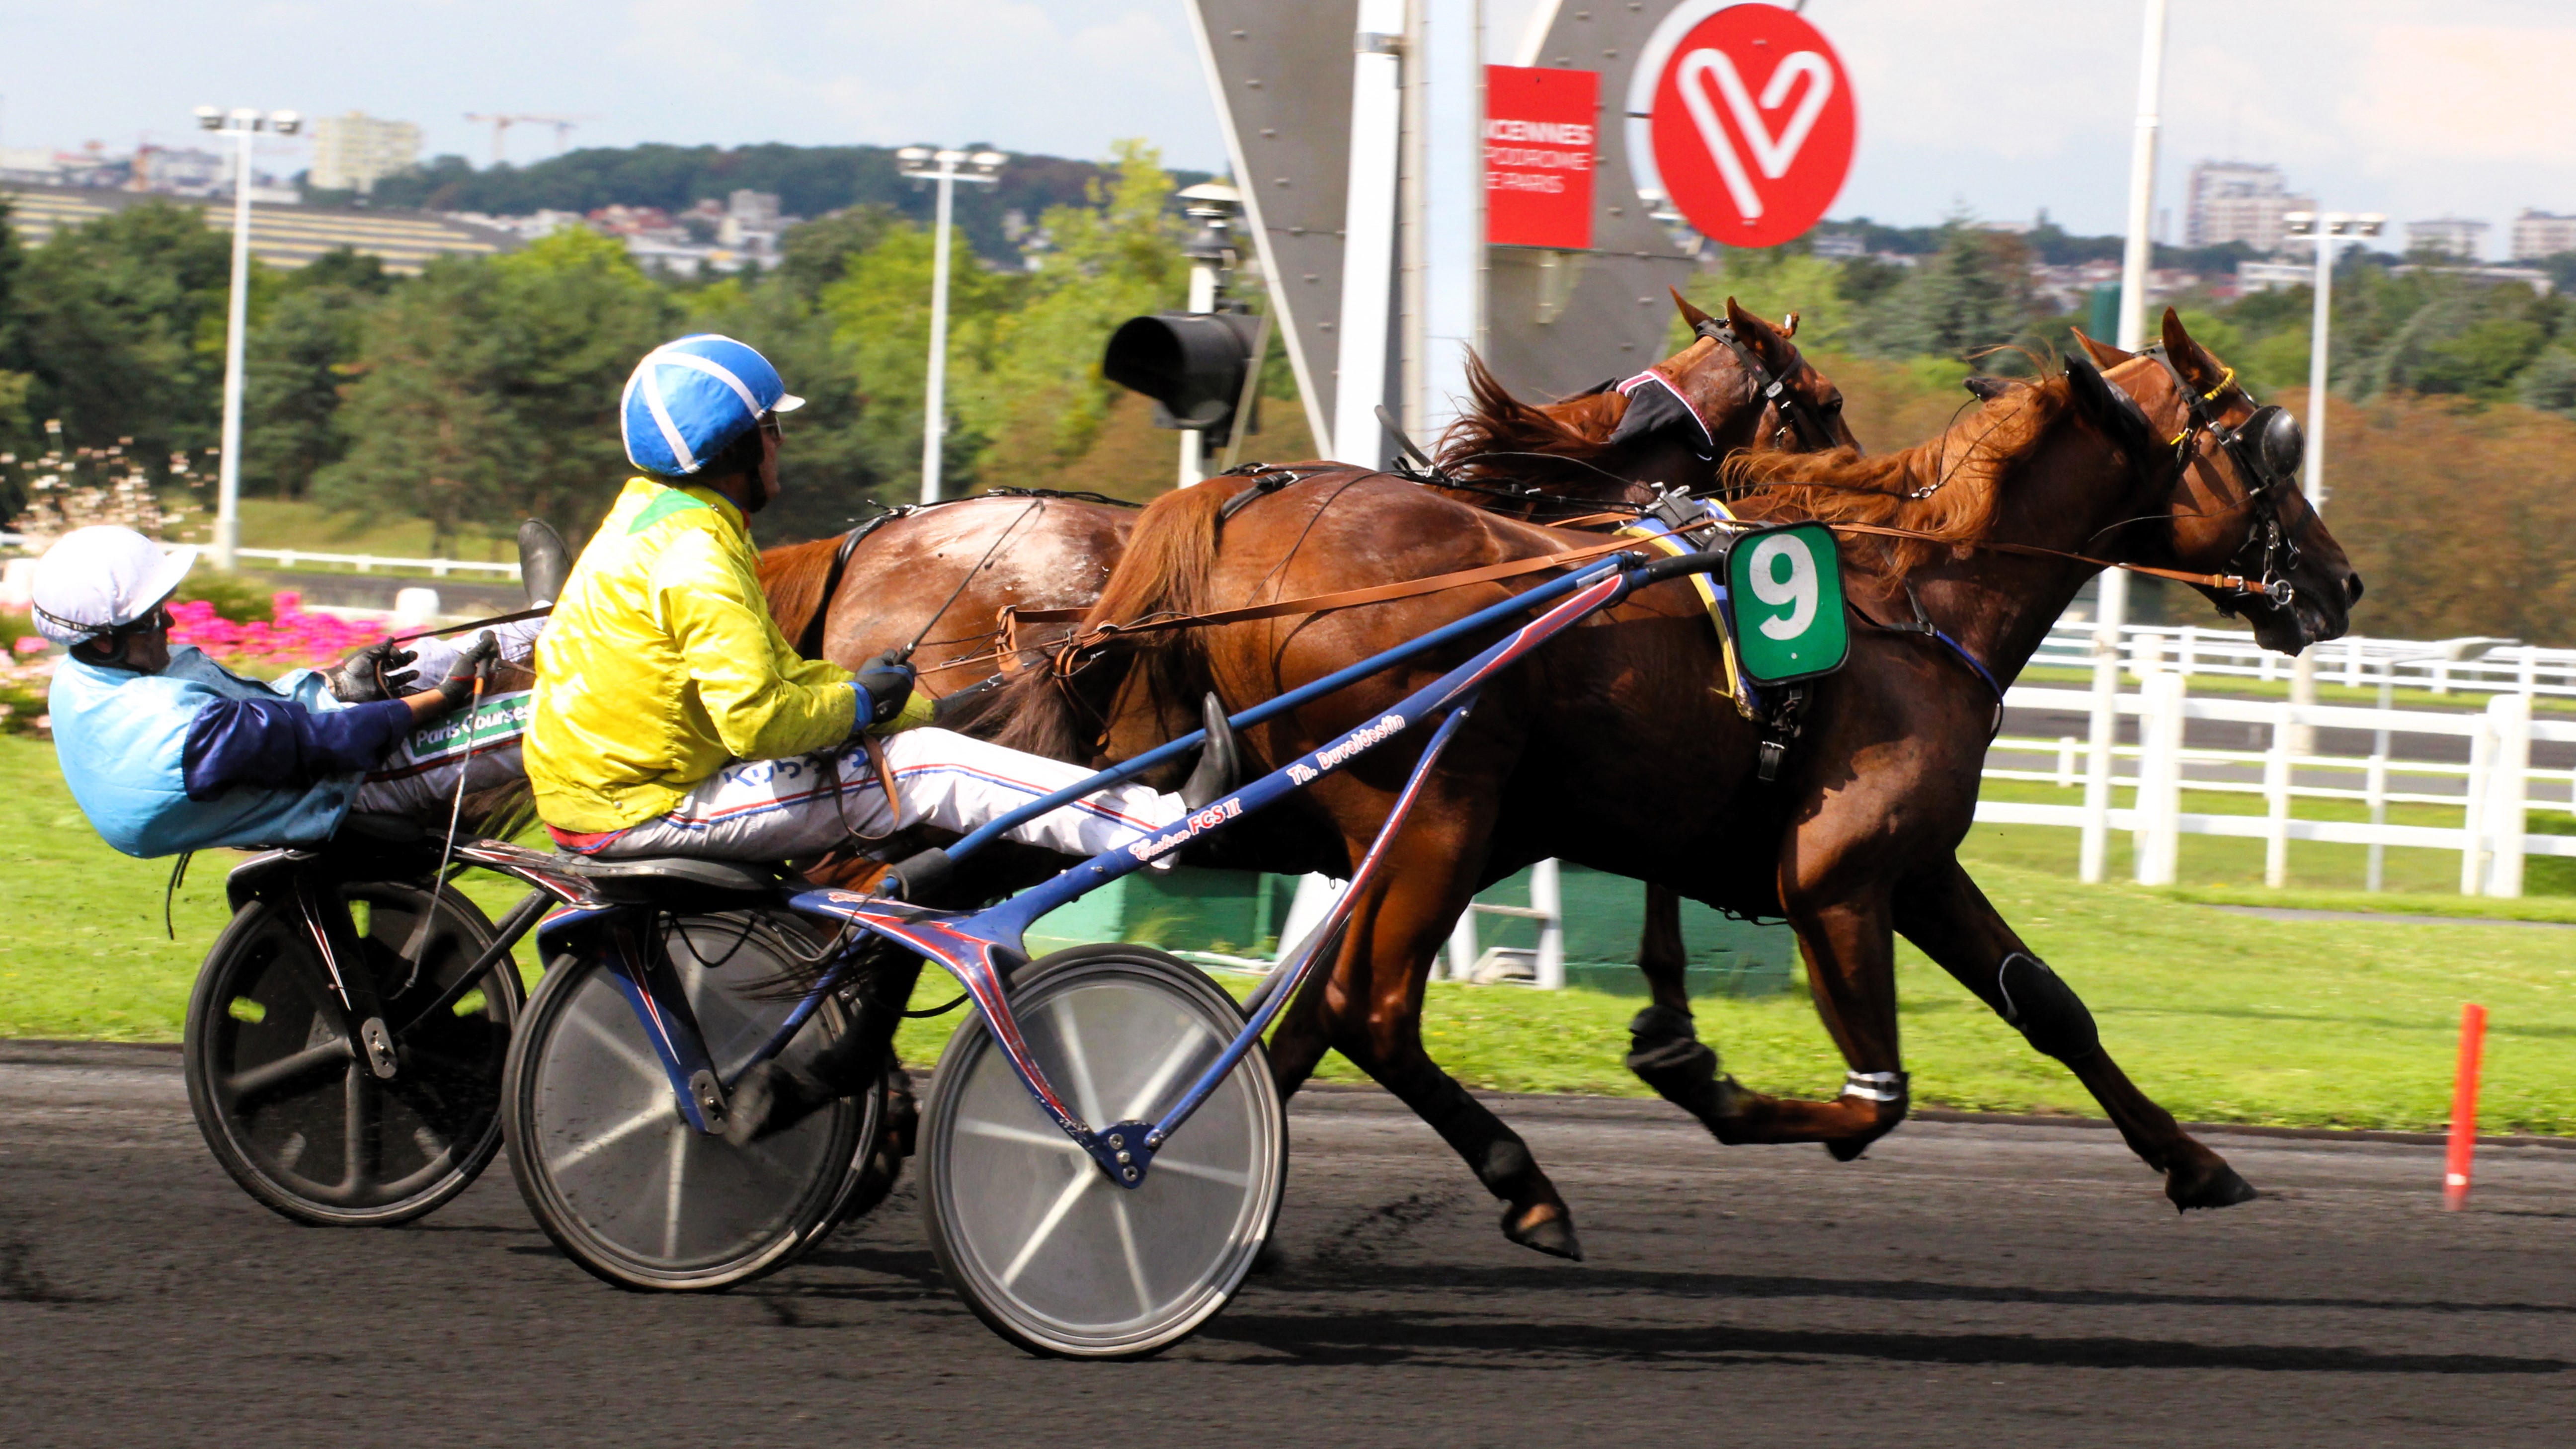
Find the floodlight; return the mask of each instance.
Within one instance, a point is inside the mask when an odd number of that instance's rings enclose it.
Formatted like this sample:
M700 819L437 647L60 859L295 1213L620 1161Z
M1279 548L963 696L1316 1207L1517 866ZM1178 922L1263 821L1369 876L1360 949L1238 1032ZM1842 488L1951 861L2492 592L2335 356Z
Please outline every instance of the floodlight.
M222 112L216 107L205 105L194 107L194 115L201 129L211 130L220 129L222 124Z
M271 113L268 119L270 129L282 135L294 135L301 129L301 119L300 114L292 110L280 110Z

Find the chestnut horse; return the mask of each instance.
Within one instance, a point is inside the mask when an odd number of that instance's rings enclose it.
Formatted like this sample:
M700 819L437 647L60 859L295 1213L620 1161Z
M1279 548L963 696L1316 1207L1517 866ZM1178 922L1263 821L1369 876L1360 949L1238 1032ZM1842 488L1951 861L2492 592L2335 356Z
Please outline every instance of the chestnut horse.
M1697 339L1650 369L1674 384L1668 396L1649 396L1653 426L1626 426L1634 400L1608 383L1562 402L1533 406L1514 397L1476 360L1468 371L1473 406L1442 437L1438 473L1460 483L1453 496L1476 506L1522 518L1651 500L1650 483L1690 491L1713 485L1719 459L1757 444L1788 448L1859 447L1842 418L1842 394L1795 348L1796 317L1776 327L1727 301L1724 323L1675 294L1675 304ZM898 512L866 525L833 580L838 538L765 550L759 572L775 618L791 641L812 638L818 655L849 668L919 638L921 682L932 694L952 694L996 673L999 611L1088 609L1119 559L1136 520L1136 507L1078 495L983 496ZM1655 1002L1686 1010L1686 955L1677 895L1649 885L1638 962ZM828 607L820 634L812 634L817 607ZM1042 642L1070 631L1031 630ZM1764 395L1770 380L1780 383L1780 398ZM960 725L977 730L973 712Z
M2070 361L2063 376L2004 390L1939 438L1895 455L1740 453L1726 469L1746 516L1814 516L1844 525L1846 576L1858 626L1845 667L1808 685L1805 724L1775 782L1757 776L1758 731L1726 699L1718 642L1687 583L1656 585L1562 637L1491 683L1433 773L1339 944L1337 958L1285 1012L1269 1055L1283 1093L1301 1085L1327 1048L1339 1050L1424 1117L1502 1201L1505 1235L1544 1252L1580 1256L1569 1210L1522 1142L1426 1053L1419 1025L1428 965L1475 889L1549 855L1649 881L1726 910L1786 917L1798 933L1817 1007L1851 1074L1835 1101L1775 1099L1724 1079L1683 1013L1641 1012L1631 1065L1726 1143L1818 1141L1847 1161L1907 1115L1893 973L1893 937L1900 932L2085 1084L2179 1209L2247 1201L2253 1189L2121 1073L2079 998L1999 915L1958 862L2005 683L2013 679L2100 560L2261 577L2270 594L2203 589L2250 620L2265 646L2288 653L2342 632L2360 581L2295 486L2296 423L2256 405L2168 311L2156 355ZM1554 553L1584 537L1509 521L1417 487L1354 471L1313 479L1216 524L1231 481L1176 492L1150 506L1087 627L1306 596ZM1008 743L1062 746L1090 735L1068 694L1084 690L1110 710L1109 757L1123 759L1193 726L1203 689L1241 710L1498 601L1505 586L1484 585L1361 608L1201 629L1125 635L1069 682L1033 675L1010 686ZM1346 874L1403 785L1413 752L1389 747L1271 812L1243 844L1247 865ZM1391 670L1243 734L1247 751L1265 764L1292 758L1382 711L1479 645ZM1923 622L1947 636L1885 626Z

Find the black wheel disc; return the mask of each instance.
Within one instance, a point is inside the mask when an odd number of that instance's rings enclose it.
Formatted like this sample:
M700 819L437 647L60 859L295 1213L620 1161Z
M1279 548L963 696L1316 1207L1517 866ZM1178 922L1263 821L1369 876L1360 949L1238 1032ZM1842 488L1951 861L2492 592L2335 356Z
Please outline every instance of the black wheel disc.
M408 1221L430 1212L469 1186L499 1148L499 1078L523 995L515 968L506 959L452 1004L406 1026L461 976L492 938L493 927L477 908L453 890L442 893L422 966L415 972L401 955L431 898L416 886L378 881L346 886L363 958L347 968L366 973L397 1036L395 1079L379 1080L350 1052L319 950L296 913L256 901L237 915L201 968L187 1023L185 1058L192 1110L219 1163L256 1199L288 1217L318 1225L381 1225Z

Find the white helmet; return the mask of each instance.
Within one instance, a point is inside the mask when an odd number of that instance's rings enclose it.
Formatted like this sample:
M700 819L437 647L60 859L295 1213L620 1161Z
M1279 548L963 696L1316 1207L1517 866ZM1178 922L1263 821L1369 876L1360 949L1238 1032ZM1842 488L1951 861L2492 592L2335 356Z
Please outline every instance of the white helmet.
M41 634L59 644L75 644L123 627L145 616L171 595L194 564L198 550L185 546L167 550L135 530L109 524L78 528L59 539L38 561L31 591L34 619Z

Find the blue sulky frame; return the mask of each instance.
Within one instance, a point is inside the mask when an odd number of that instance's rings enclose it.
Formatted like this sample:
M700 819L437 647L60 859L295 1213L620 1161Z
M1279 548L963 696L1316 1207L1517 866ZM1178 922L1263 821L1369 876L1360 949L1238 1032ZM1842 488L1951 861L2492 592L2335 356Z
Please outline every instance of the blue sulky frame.
M1407 818L1432 767L1471 711L1483 683L1564 630L1654 581L1724 568L1724 549L1653 559L1622 553L1543 584L1229 718L1237 730L1270 719L1413 658L1540 608L1542 613L1377 717L1144 840L1097 856L997 905L971 912L937 910L844 890L816 889L794 893L784 903L800 914L844 921L938 962L965 986L1031 1097L1118 1185L1141 1186L1158 1151L1244 1058L1326 954ZM1250 1018L1217 1058L1155 1119L1093 1126L1071 1111L1033 1058L1010 1008L1006 983L1028 959L1023 932L1046 913L1301 789L1446 710L1342 898L1290 963L1282 963L1249 1001ZM674 977L619 907L580 903L548 924L549 939L585 925L602 928L621 962L615 978L643 1022L692 1126L714 1131L733 1082L718 1082ZM946 850L950 860L965 858L1030 819L1182 756L1204 742L1204 731L1194 731L988 823ZM840 982L854 943L741 1070L782 1050Z

